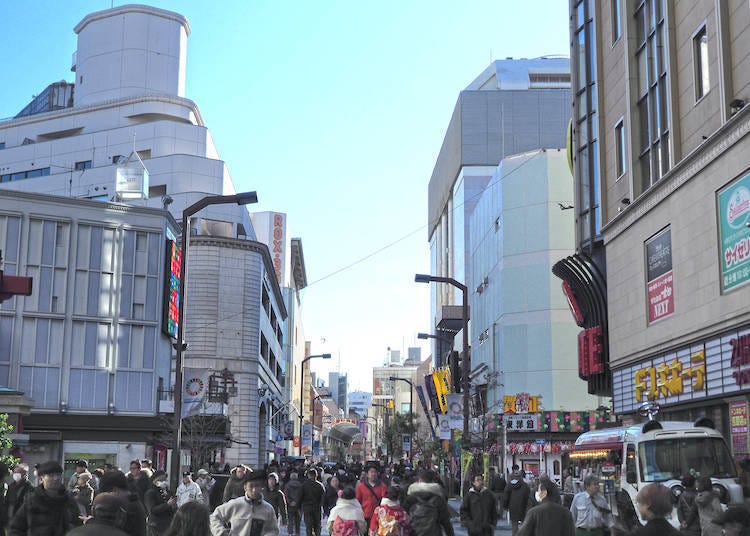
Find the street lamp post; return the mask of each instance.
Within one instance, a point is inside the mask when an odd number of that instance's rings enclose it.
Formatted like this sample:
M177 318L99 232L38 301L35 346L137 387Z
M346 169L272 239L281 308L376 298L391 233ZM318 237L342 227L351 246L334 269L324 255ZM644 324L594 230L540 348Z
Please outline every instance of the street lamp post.
M463 396L463 426L462 445L464 450L470 450L469 420L470 416L469 406L470 398L470 388L469 377L471 369L470 365L468 327L469 316L468 289L465 285L452 278L425 274L415 274L415 282L422 283L438 282L451 284L462 292L463 349L463 356L461 365L461 388Z
M311 355L303 359L301 363L300 374L300 402L299 413L300 431L299 429L300 437L298 455L302 456L302 445L303 423L304 418L303 411L304 382L304 367L305 363L314 358L331 359L331 353L327 353L325 354ZM314 411L314 405L313 407L313 413Z
M258 199L256 192L252 191L231 195L221 195L204 197L183 210L182 219L181 254L177 336L174 345L176 351L175 370L175 380L173 396L174 406L174 417L173 432L175 443L170 466L170 482L172 490L176 490L180 477L181 446L182 438L182 406L183 372L183 355L187 347L184 337L184 319L187 301L185 292L187 275L189 224L190 217L209 205L230 204L244 205L257 203Z
M413 435L413 428L411 425L413 422L414 411L413 410L413 396L414 386L412 381L406 378L391 376L388 380L393 382L398 381L402 381L408 383L410 387L409 420L409 427L410 435ZM412 461L413 459L413 446L410 445L409 456L409 460Z

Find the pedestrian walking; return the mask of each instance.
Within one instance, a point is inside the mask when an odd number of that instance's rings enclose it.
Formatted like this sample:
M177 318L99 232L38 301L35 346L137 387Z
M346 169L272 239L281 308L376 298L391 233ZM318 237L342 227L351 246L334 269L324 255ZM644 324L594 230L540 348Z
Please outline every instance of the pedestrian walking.
M497 522L497 510L494 496L490 490L484 486L484 478L480 473L473 477L471 486L464 496L459 510L461 523L467 530L469 536L492 536Z
M519 469L519 465L513 465L513 472L510 476L510 481L506 488L504 503L504 508L509 513L512 535L516 536L519 527L525 518L526 513L529 504L530 490L524 479L523 474Z
M662 484L656 483L651 483L646 485L640 489L636 497L637 506L641 517L647 521L646 525L638 528L629 534L632 536L679 536L680 532L676 529L667 521L666 517L671 515L673 507L671 491L667 487Z
M571 512L553 499L551 493L557 486L550 478L541 478L535 496L537 505L527 511L523 524L518 529L518 536L572 536L576 533Z
M210 474L206 469L200 468L197 473L197 477L195 481L200 488L203 496L203 503L210 506L210 499L211 491L216 483L216 481Z
M245 473L244 490L243 496L231 500L217 507L210 516L210 527L212 536L278 536L279 532L278 524L273 507L262 498L262 494L266 481L265 471L254 471Z
M203 494L201 488L196 482L192 480L192 474L189 470L182 473L182 482L179 484L175 493L178 508L188 502L193 501L203 502Z
M209 510L205 504L197 501L189 501L180 507L176 511L171 523L164 536L208 536L212 533L210 531Z
M332 508L336 505L341 492L343 489L337 475L333 475L327 479L324 502L323 506L324 512L324 516L328 517Z
M742 505L737 505L729 506L727 510L713 520L713 523L721 527L725 536L750 536L750 510L746 504Z
M28 465L24 463L20 463L13 468L12 481L8 487L5 498L5 502L7 510L7 521L6 525L10 523L14 515L24 502L27 496L34 488L28 479Z
M374 511L369 528L369 536L409 536L411 532L410 518L399 502L399 498L402 490L397 484L389 486L385 497L381 500L381 504Z
M590 475L584 479L584 490L574 496L570 509L576 529L576 536L602 536L611 530L615 523L608 504L600 492L598 476Z
M710 477L702 477L697 480L696 485L697 493L695 501L699 518L699 522L701 527L701 536L722 536L722 528L718 525L711 522L724 512L719 499L713 491L712 483Z
M302 490L301 507L305 523L307 536L320 536L321 532L321 512L324 496L324 488L317 479L318 472L313 468L309 468L306 474L307 477L302 484Z
M700 521L696 502L695 501L697 493L695 487L695 478L688 473L681 481L684 490L680 495L677 506L677 513L680 524L680 531L683 535L694 536L701 536L701 532Z
M250 472L253 470L243 464L239 464L231 470L230 475L223 492L223 502L227 502L227 501L244 495L244 485L246 473Z
M357 500L355 490L350 487L346 487L342 492L342 496L338 498L336 504L331 510L328 517L327 530L331 536L354 536L366 534L367 528L365 520L364 513L360 504Z
M66 536L130 536L124 531L127 515L125 508L126 503L123 499L112 493L108 492L102 492L97 495L93 502L91 516L86 521L84 525L75 528L66 534Z
M409 486L406 499L402 507L408 512L410 519L412 536L439 536L443 533L447 536L454 536L454 532L443 487L439 482L437 474L432 470L424 469L419 474L419 480Z
M66 487L67 491L72 491L74 487L78 484L78 477L81 473L88 472L88 463L86 459L82 459L76 461L74 472L68 480Z
M366 468L366 477L357 486L355 491L356 497L362 507L367 525L368 527L375 509L380 503L387 491L387 485L380 480L377 466L373 464L369 464Z
M127 517L124 531L133 536L146 536L146 511L137 494L129 491L126 476L120 470L110 471L105 473L100 480L100 492L112 492L124 501Z
M268 474L266 486L263 495L265 501L272 505L276 514L277 518L281 517L281 525L286 526L288 522L288 516L286 498L284 493L279 487L279 478L277 474L272 472Z
M300 536L302 489L302 483L299 479L297 471L292 471L289 475L289 480L284 489L287 500L288 526L289 536Z
M9 536L61 536L74 527L81 524L77 505L65 488L63 481L63 468L57 461L48 461L39 465L37 471L40 481L40 485L27 495L26 500L16 512L10 523Z
M503 518L503 511L504 495L507 484L506 480L502 474L498 474L497 468L494 466L490 467L488 487L495 497L498 519Z
M170 525L176 508L177 498L170 495L168 487L167 476L164 471L158 470L153 473L151 480L151 487L146 492L144 496L144 504L147 514L146 522L147 526L147 531L149 536L160 536L164 534Z

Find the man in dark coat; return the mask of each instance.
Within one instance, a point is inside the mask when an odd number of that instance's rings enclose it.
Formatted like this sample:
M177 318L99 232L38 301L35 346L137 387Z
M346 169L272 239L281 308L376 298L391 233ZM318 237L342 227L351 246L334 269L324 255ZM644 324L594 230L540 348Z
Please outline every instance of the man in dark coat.
M320 536L321 532L321 510L325 491L322 485L317 479L317 473L316 469L312 468L306 472L307 477L302 484L302 489L301 508L303 513L307 536Z
M28 465L21 463L14 467L13 472L13 482L9 485L6 497L6 503L8 518L8 522L13 518L14 514L18 511L25 501L27 494L35 489L28 479Z
M504 505L505 509L509 511L512 532L513 536L516 536L520 524L524 520L528 506L530 493L530 489L524 480L523 473L519 471L519 467L515 464L513 467L514 472L510 475L510 482L506 488Z
M300 536L300 531L301 505L302 499L302 482L298 479L298 475L296 471L292 471L289 476L290 478L284 489L287 501L288 520L288 530L290 536Z
M117 496L124 502L124 506L127 516L123 530L132 536L146 536L146 511L137 494L129 490L126 476L120 470L107 472L100 478L99 489L100 493L106 492L110 492Z
M167 480L167 476L164 471L158 470L153 473L151 478L152 484L151 488L145 493L144 498L145 507L148 517L148 531L149 535L160 535L170 526L176 507L176 497L170 497Z
M62 479L63 468L57 461L49 461L39 465L37 473L41 481L41 485L28 494L25 502L17 511L11 521L9 536L61 536L74 527L81 524L79 517L79 511L74 500L65 489Z
M575 532L572 515L568 509L552 499L551 494L556 487L554 483L548 478L541 478L535 497L538 504L527 511L525 520L518 530L518 536L574 536Z
M495 498L497 507L498 518L502 518L503 514L503 510L504 494L507 484L506 480L502 474L498 474L496 467L492 466L490 470L488 486Z
M130 536L123 529L127 518L127 514L125 510L126 502L112 493L106 492L98 494L94 500L92 508L92 517L88 519L85 525L78 527L67 533L67 536Z
M497 510L494 496L491 491L484 486L484 480L482 475L478 474L473 477L472 485L469 490L465 494L460 509L460 517L462 525L466 527L469 536L493 536L497 519Z
M245 476L247 472L252 471L250 468L242 464L239 464L232 469L223 493L223 501L224 503L232 499L243 496L245 493L244 488Z
M450 536L454 536L454 530L451 521L447 501L442 487L435 472L431 470L423 470L419 475L419 481L410 485L408 490L406 499L402 506L408 512L411 523L411 536L439 536L443 534Z

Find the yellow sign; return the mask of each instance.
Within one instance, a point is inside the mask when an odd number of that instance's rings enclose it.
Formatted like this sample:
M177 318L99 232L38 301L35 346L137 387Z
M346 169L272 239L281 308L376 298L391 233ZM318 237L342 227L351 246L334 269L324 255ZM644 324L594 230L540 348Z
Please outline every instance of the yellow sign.
M699 391L704 389L706 372L704 351L701 350L690 355L690 367L684 367L683 363L676 358L670 363L664 362L658 365L645 367L634 372L635 397L638 402L643 401L644 397L650 401L660 397L667 397L684 393L685 381L691 382L693 391Z
M446 395L451 392L450 374L448 369L441 369L436 371L432 374L435 385L436 393L439 405L442 413L447 413L447 404Z
M539 412L539 399L542 397L538 395L532 396L527 393L520 393L515 395L508 395L504 396L504 413L507 414L522 413L522 414Z

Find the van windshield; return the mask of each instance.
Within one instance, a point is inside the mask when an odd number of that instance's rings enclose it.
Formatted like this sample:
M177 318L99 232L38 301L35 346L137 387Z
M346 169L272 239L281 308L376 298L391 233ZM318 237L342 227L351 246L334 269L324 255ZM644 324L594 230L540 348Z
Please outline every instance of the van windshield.
M643 442L638 447L641 477L642 482L656 482L674 479L679 479L690 473L696 477L709 476L719 478L728 478L736 476L735 469L726 445L722 438L704 438L683 438L651 440Z

